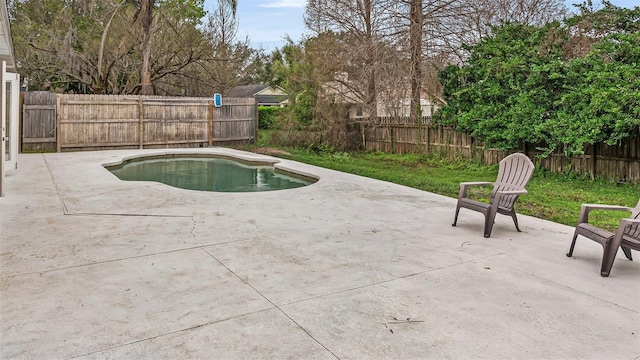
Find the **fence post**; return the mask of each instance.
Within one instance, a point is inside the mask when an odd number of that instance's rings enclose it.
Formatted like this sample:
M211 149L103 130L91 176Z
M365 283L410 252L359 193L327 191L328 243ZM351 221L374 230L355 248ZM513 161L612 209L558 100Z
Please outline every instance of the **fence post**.
M23 111L25 110L20 111L20 109L24 109L24 99L25 93L20 91L19 95L18 116L19 117L18 124L18 152L22 154L23 140Z
M596 149L596 144L593 144L591 147L592 152L591 156L590 173L590 178L593 180L596 176L596 161L597 163L596 154L597 156Z
M421 152L422 148L423 128L423 120L422 116L418 116L416 122L411 125L415 126L415 130L414 137L415 142L412 151L414 153L419 152L417 153ZM419 111L419 115L421 115L420 113Z
M143 149L144 147L144 129L143 100L142 96L139 96L138 102L139 118L139 149Z
M430 123L426 125L425 131L425 138L426 136L425 143L425 151L428 155L429 154L430 148L430 128L431 124Z
M254 105L254 118L255 116L254 125L254 138L253 142L255 145L258 141L259 131L259 111L257 101L257 99Z
M60 120L61 106L60 95L56 95L56 135L55 133L56 139L56 152L61 152L61 137L60 133L61 127L61 118Z
M213 116L214 104L213 100L209 100L208 103L208 112L207 116L208 120L208 146L211 147L213 146Z

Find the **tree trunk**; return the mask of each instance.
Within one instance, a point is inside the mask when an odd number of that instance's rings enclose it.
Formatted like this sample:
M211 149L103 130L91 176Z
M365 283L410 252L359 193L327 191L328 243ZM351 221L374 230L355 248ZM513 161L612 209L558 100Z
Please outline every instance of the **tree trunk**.
M421 114L420 103L422 86L421 82L422 74L421 68L422 56L422 28L424 20L424 15L422 9L422 0L411 0L410 9L410 42L411 64L411 87L410 118L413 124L418 124L421 119Z
M140 76L140 94L145 95L153 95L153 87L151 81L150 63L151 55L152 23L153 18L152 15L152 11L154 6L155 0L141 0L140 18L142 27L142 40L141 44L142 56L142 64Z
M371 0L364 0L363 2L364 12L363 12L365 23L366 52L367 80L367 90L366 94L365 105L369 113L368 115L369 119L377 117L377 100L376 77L375 42L374 44L373 32L372 15L373 9Z

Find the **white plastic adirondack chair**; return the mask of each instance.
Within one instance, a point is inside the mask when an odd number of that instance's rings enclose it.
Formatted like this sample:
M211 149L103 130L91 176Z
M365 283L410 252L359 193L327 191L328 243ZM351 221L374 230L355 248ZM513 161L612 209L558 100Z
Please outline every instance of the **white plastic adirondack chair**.
M578 223L576 227L570 249L566 255L571 258L577 238L580 235L597 242L603 246L603 257L601 265L601 276L605 277L609 276L619 247L621 247L627 259L632 260L631 249L640 250L640 199L635 208L631 208L623 206L595 204L583 204ZM627 211L631 212L631 217L627 218L621 220L616 233L610 232L596 227L588 223L589 213L595 210L614 210Z
M454 220L452 226L456 226L459 213L461 208L464 208L480 212L485 215L484 233L484 237L490 237L495 219L497 213L511 216L518 232L522 231L519 228L514 205L519 196L528 192L524 188L532 176L534 169L534 165L530 159L525 155L521 153L514 153L501 160L499 164L499 170L496 182L466 182L460 183L460 190ZM467 190L473 186L494 186L488 203L486 203L474 200L468 197Z

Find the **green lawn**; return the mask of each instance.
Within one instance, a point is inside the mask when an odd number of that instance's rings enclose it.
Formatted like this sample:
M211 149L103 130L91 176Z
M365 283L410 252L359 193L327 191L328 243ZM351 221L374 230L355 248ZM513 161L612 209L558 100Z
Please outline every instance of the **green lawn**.
M347 153L321 152L287 148L288 155L278 155L284 158L327 168L391 182L455 198L458 194L460 181L494 181L498 170L498 166L488 166L462 159L451 159L440 154L423 155L399 155L382 153L356 152ZM516 205L516 212L572 226L576 224L582 203L594 203L613 204L634 207L640 197L640 184L619 184L615 182L600 180L591 180L570 174L555 174L537 169L527 187L528 194L521 196ZM617 228L620 218L629 216L629 212L602 211L591 213L589 221L611 230ZM487 192L477 191L474 195L481 198L486 196ZM260 141L257 147L268 145Z

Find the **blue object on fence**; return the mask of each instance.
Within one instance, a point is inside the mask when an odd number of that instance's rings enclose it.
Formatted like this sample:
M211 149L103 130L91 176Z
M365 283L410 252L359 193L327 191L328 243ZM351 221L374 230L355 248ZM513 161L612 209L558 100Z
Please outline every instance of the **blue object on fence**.
M222 95L219 93L215 93L213 97L214 105L216 107L221 107L222 105Z

